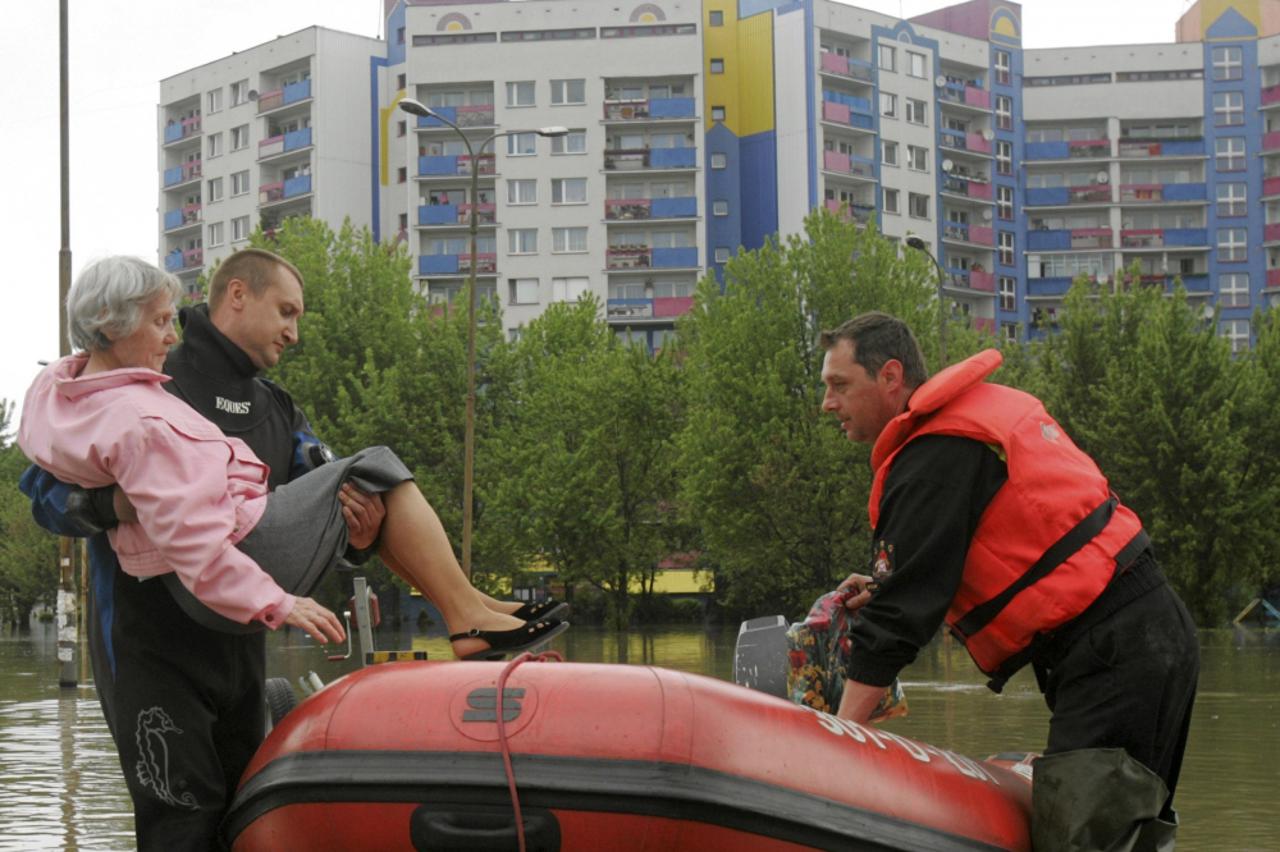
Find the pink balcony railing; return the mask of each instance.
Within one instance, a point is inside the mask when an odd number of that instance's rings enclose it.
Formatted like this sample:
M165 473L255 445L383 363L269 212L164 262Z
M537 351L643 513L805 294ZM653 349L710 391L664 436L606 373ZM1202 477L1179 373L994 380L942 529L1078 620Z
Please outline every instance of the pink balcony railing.
M186 269L203 265L203 248L186 249L182 252L183 260L183 268Z
M824 151L824 170L842 173L848 173L850 169L850 158L848 154L841 153L837 151Z
M1121 247L1126 248L1140 248L1163 247L1164 243L1164 229L1122 229L1121 234Z
M181 120L182 132L183 138L201 131L201 115L194 116L190 116Z
M1163 197L1163 184L1129 184L1120 186L1120 201L1160 201Z
M973 319L974 328L980 331L990 334L995 334L995 318L978 317Z
M1280 102L1280 83L1263 89L1261 92L1261 104L1264 106Z
M1275 268L1266 270L1266 279L1265 284L1267 288L1280 288L1280 268Z
M1280 223L1274 223L1264 225L1264 242L1280 241Z
M260 205L282 200L284 196L284 181L274 183L261 185L259 191L259 203Z
M606 102L604 106L604 119L609 120L626 120L649 117L649 99L635 99L633 100L622 100Z
M1090 140L1068 140L1069 158L1109 157L1111 152L1110 139L1092 139Z
M257 112L262 113L277 108L283 104L284 92L283 88L277 90L260 94L257 103L258 105Z
M651 200L644 198L636 198L634 199L613 199L605 201L605 219L610 220L649 219L651 214Z
M1112 246L1112 231L1108 228L1082 228L1071 230L1071 248L1076 249L1099 248L1108 248Z
M980 153L990 153L992 149L991 142L984 138L981 133L967 133L966 138L965 149Z
M606 256L606 265L608 269L646 268L651 266L651 248L646 246L639 246L635 247L620 247L607 249Z
M986 90L966 85L964 95L964 103L967 105L987 109L991 107L990 93Z
M1263 185L1263 190L1262 194L1265 196L1280 195L1280 176L1264 178Z
M987 246L994 246L994 230L990 227L971 225L968 230L968 238L969 242Z
M653 299L653 317L658 318L677 317L689 312L692 308L694 301L693 297L658 297Z
M974 270L971 269L969 273L969 288L986 292L995 292L995 283L996 277L994 273Z
M282 153L284 149L285 136L281 134L276 136L263 139L259 142L258 153L258 158L260 159Z
M967 187L967 196L971 198L986 200L991 200L993 196L993 190L990 183L984 183L969 179Z
M1262 149L1265 151L1271 151L1280 149L1280 132L1273 131L1264 134L1262 140Z
M846 57L834 53L828 52L821 55L821 70L824 71L844 75L848 75L848 61Z
M1068 188L1068 203L1088 203L1111 202L1111 192L1108 186L1076 186Z
M850 109L847 105L828 101L823 101L823 120L835 123L848 125L850 122Z

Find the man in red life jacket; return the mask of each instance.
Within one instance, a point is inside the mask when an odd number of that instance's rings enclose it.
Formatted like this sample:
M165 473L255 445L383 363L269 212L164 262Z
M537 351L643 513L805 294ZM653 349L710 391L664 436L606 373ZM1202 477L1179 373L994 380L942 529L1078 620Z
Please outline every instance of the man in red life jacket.
M1193 623L1158 566L1139 520L1110 490L1104 476L1031 395L984 381L1002 362L998 352L989 349L928 378L918 343L904 322L885 314L869 312L822 334L824 409L835 414L849 440L872 445L873 483L868 513L874 533L870 576L855 574L840 585L851 592L846 606L859 612L850 629L851 661L838 716L864 723L891 682L945 622L999 692L1013 672L1031 662L1051 713L1048 746L1034 767L1033 840L1035 849L1140 849L1171 841L1177 818L1170 804L1182 762L1198 673L1198 645Z

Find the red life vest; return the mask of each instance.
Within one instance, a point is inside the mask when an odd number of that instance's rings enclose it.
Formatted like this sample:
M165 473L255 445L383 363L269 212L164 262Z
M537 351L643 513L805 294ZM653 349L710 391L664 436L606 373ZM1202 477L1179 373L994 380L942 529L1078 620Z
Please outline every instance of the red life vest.
M1106 479L1091 458L1078 449L1035 397L1009 387L982 382L1003 362L998 350L986 350L937 374L913 393L904 412L887 424L871 451L874 477L869 506L871 527L877 527L883 487L897 453L913 438L929 434L962 436L998 447L1007 464L1008 479L992 499L980 519L966 555L960 587L949 608L945 622L963 643L979 667L1000 683L1029 660L1031 644L1038 634L1051 632L1081 614L1106 588L1117 568L1117 558L1127 561L1137 554L1128 546L1145 540L1138 517L1112 496Z

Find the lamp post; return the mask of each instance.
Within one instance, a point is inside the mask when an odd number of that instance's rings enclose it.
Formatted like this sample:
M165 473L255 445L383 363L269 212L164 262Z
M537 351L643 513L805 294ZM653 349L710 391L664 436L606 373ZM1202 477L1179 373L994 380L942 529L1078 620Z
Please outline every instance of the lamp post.
M939 272L937 291L939 309L940 360L942 366L947 366L946 339L946 313L944 289L947 273L940 263L929 249L923 239L915 235L908 235L905 240L906 245L913 249L924 253L932 262Z
M398 104L400 110L413 116L434 118L452 129L462 141L467 151L470 164L469 217L469 242L470 264L467 283L468 291L468 306L466 384L467 389L465 409L464 440L463 521L461 568L469 580L471 573L471 553L473 518L473 504L476 382L475 376L477 316L477 264L479 159L488 145L498 138L523 133L533 133L546 137L561 137L568 134L567 128L555 126L534 129L507 131L491 134L474 147L465 132L453 121L414 99L404 98Z

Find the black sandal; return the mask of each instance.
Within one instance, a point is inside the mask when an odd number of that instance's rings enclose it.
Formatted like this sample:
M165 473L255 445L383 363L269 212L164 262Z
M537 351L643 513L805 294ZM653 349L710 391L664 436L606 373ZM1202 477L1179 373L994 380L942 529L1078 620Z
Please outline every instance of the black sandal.
M548 598L543 601L535 603L526 603L510 614L525 621L537 621L549 619L558 619L563 620L568 613L570 607L569 603L557 601L553 598Z
M556 620L544 620L534 624L528 623L521 627L504 631L488 631L475 628L465 632L449 635L449 641L453 642L471 638L479 639L489 643L489 648L458 658L462 660L499 660L508 654L513 654L521 652L544 643L568 629L569 623Z

